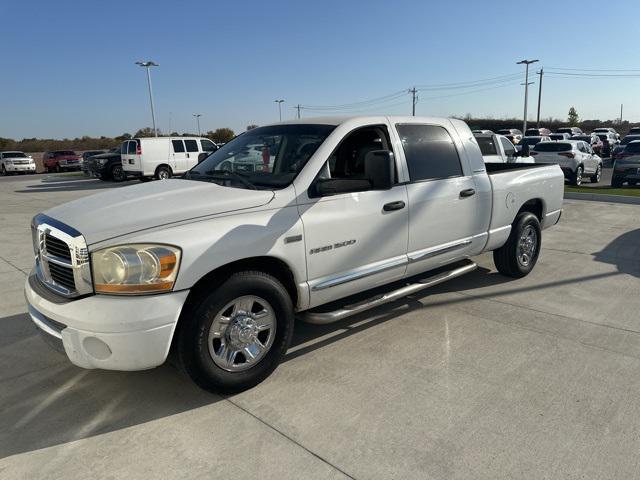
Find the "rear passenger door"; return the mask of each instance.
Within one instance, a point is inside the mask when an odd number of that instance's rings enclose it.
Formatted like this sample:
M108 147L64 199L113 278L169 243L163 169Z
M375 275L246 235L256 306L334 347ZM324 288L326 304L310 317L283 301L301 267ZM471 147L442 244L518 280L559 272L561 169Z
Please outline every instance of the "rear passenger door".
M440 125L412 124L398 124L396 126L403 148L410 179L407 188L409 211L408 265L407 275L413 275L470 255L480 250L487 237L478 210L478 197L475 182L465 157L461 157L459 150L463 147L454 143L457 133Z
M179 173L183 173L198 164L198 156L200 152L198 141L194 139L185 139L184 142L186 151L185 160L183 164L180 167Z

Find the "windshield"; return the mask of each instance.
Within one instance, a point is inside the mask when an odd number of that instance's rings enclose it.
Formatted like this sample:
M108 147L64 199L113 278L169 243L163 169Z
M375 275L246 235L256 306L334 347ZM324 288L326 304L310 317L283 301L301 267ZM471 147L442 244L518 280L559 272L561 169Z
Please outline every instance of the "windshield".
M640 135L628 135L622 140L620 144L622 145L626 145L631 142L636 140L640 140Z
M530 146L535 145L541 141L541 137L525 137L520 141L519 145L528 145Z
M538 152L558 152L569 151L572 149L572 145L568 143L554 142L545 142L537 144L533 149Z
M475 137L480 147L482 155L497 155L497 149L493 137Z
M336 127L332 125L306 124L296 124L292 125L278 125L255 128L242 134L223 146L187 173L184 177L190 180L212 181L243 188L283 188L289 185L328 136Z
M4 152L3 154L4 158L26 158L26 155L22 152Z

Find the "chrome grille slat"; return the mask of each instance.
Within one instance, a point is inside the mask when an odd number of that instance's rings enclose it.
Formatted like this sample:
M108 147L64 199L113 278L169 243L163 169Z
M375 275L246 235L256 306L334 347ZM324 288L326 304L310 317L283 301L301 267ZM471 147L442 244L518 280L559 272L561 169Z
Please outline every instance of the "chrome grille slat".
M71 261L71 254L69 245L63 241L55 237L50 234L45 234L45 250L49 253L61 258Z

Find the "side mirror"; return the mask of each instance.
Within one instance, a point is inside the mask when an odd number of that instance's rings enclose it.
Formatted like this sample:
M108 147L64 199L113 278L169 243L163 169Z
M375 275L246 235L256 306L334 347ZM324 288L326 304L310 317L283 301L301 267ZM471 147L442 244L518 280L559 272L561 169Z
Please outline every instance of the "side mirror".
M385 150L369 151L365 157L365 163L364 167L366 179L371 182L372 189L377 190L388 190L392 188L394 183L395 162L393 152Z

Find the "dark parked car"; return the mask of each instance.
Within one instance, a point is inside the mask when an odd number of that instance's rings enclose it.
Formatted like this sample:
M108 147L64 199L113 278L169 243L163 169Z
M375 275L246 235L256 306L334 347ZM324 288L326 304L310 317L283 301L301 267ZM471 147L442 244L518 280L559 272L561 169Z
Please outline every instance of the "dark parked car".
M632 135L640 135L640 127L632 127L629 131L627 135L627 136Z
M105 153L107 152L104 150L91 150L82 153L82 164L81 168L85 175L90 175L89 171L88 170L88 161L90 157L100 154Z
M623 154L628 144L633 141L640 140L640 134L636 134L634 135L629 135L625 136L623 140L612 150L611 156L614 161L619 158L622 158L622 154Z
M116 182L120 182L126 180L127 176L122 167L120 148L114 148L108 152L90 157L88 167L91 175L99 178L104 181L112 180Z
M630 186L636 186L640 181L640 140L636 140L626 145L625 149L615 160L613 173L611 183L611 187L620 188L625 181Z

